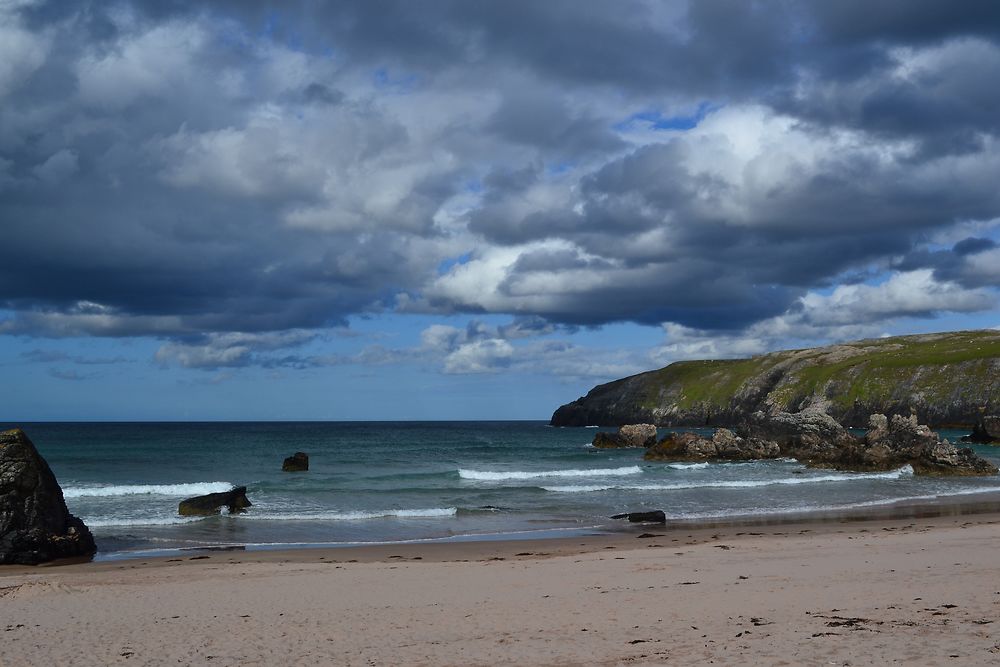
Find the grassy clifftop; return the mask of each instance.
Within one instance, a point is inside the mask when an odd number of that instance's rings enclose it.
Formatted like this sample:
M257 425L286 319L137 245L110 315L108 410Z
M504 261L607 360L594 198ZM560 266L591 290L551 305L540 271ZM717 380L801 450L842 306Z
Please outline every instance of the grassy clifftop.
M586 396L559 408L551 418L554 425L614 425L646 421L664 425L723 425L737 423L756 410L775 408L793 412L809 407L821 407L846 425L863 425L872 412L909 414L914 409L922 422L938 425L972 426L981 414L1000 411L1000 331L988 330L882 338L808 349L776 352L747 359L678 362L663 368L595 387Z

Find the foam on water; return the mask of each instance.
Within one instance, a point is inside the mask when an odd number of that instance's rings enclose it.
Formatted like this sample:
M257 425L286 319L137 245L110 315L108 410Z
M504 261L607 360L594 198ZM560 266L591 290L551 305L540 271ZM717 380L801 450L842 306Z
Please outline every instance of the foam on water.
M126 518L102 518L95 519L84 517L85 524L91 528L99 527L160 526L176 525L190 523L203 520L208 517L188 517L174 516L172 517L148 517Z
M546 491L566 493L575 493L614 490L636 490L640 491L659 490L679 490L705 488L755 488L776 485L790 485L880 479L891 480L914 474L911 466L907 465L897 470L883 473L847 473L831 475L807 476L761 480L744 480L693 482L665 484L623 485L574 485L541 487Z
M368 511L324 511L308 513L291 513L269 512L257 513L252 511L239 514L225 515L229 518L256 520L294 520L311 521L315 520L338 521L351 521L384 518L434 518L455 516L459 510L454 507L447 508L399 509L372 510Z
M233 489L234 485L228 482L196 482L190 483L159 485L120 485L77 487L68 487L63 489L64 498L99 497L107 497L137 495L194 496L227 491Z
M590 477L623 476L639 474L643 471L639 466L624 466L626 467L595 469L579 469L536 471L484 471L460 469L459 476L463 479L486 481L520 480L551 477Z

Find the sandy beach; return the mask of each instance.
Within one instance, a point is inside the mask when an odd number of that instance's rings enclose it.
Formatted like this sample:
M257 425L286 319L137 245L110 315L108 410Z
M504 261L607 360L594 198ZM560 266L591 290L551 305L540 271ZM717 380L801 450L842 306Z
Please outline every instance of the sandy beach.
M620 665L629 664L988 665L1000 661L1000 513L966 515L792 522L762 526L640 527L624 535L526 541L421 544L287 551L225 551L190 553L175 557L0 570L0 665L208 665Z

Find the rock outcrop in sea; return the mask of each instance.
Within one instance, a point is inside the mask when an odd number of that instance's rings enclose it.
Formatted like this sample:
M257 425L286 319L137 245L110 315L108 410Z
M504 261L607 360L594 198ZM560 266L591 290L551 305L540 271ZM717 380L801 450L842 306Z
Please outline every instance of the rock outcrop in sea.
M606 449L615 448L628 448L649 447L656 443L657 435L657 426L650 424L628 424L620 427L617 433L598 432L592 442L593 447Z
M812 408L826 413L842 425L864 427L870 414L901 415L919 414L923 422L935 427L973 427L1000 404L1000 331L988 330L892 337L808 349L777 352L746 359L677 362L667 367L596 386L585 396L558 408L550 419L553 426L619 426L625 424L647 423L662 426L733 426L748 421L754 413L798 413Z
M989 416L984 416L973 428L972 433L966 436L962 437L962 441L980 444L1000 444L1000 415L993 415Z
M97 550L91 532L81 520L68 512L60 486L47 463L21 428L0 432L0 564L37 564L61 558L91 557Z
M649 448L643 457L647 460L691 461L772 459L789 456L812 466L855 471L877 471L896 469L909 464L916 474L972 476L998 474L997 468L968 448L959 448L944 440L927 426L919 424L916 417L869 415L869 429L863 437L855 437L827 414L819 410L806 410L799 413L757 413L735 432L719 428L711 439L692 433L671 434Z
M303 452L295 452L292 456L284 458L282 470L286 472L299 472L308 471L309 467L309 458L307 454Z
M221 513L221 508L226 506L230 514L241 512L252 505L246 495L246 486L240 486L224 492L213 493L186 499L180 502L178 508L178 513L183 516L208 516Z

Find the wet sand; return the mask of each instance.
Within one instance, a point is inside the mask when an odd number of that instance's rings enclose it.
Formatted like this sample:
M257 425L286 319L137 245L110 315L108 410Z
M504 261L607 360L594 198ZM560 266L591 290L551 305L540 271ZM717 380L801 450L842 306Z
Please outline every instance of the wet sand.
M983 665L1000 663L1000 512L990 503L952 504L876 512L863 522L854 515L724 525L636 526L623 534L527 541L414 544L286 551L211 551L160 558L26 568L0 567L0 664L261 665L557 665L692 664Z

